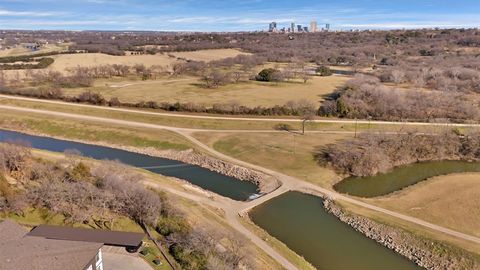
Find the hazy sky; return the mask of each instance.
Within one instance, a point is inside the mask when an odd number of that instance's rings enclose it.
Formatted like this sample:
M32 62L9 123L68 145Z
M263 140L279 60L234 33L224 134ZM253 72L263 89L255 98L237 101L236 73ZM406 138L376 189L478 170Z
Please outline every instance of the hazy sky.
M366 28L384 29L389 28L460 27L480 27L480 0L328 0L292 0L288 1L276 0L243 0L239 1L223 0L145 0L141 1L129 0L0 0L0 29L57 29L80 30L90 29L95 30L154 30L221 31L262 30L267 29L269 22L276 21L282 26L290 23L307 24L314 19L320 24L330 23L335 29Z

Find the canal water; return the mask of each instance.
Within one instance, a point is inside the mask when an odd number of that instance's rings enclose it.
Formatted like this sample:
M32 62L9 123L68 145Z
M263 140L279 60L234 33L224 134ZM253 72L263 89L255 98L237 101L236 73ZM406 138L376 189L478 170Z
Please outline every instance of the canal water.
M304 194L299 192L289 192L270 200L252 210L249 215L253 221L271 235L284 243L298 254L302 256L319 270L410 270L423 269L404 257L366 237L338 219L323 208L323 199L316 196Z
M30 146L34 148L56 152L63 152L66 150L78 150L83 156L101 160L117 160L125 164L145 169L158 174L179 178L210 191L229 198L243 201L256 196L257 186L250 182L241 180L208 170L199 166L188 164L173 160L145 155L112 148L68 141L38 136L34 136L12 131L0 130L0 142L13 141L18 141L27 142Z
M469 172L480 172L480 163L476 162L456 161L436 161L434 162L425 162L408 165L395 168L390 172L384 174L380 174L370 177L350 177L341 181L334 186L334 189L339 192L360 197L367 197L369 198L388 194L425 180L432 177L454 173Z

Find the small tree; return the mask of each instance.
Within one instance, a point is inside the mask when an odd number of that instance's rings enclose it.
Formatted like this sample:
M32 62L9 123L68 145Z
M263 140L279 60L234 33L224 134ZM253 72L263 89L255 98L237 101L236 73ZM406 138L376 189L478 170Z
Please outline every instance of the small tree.
M272 68L268 68L261 71L260 71L256 78L257 81L270 82L278 82L283 80L283 78L282 74L279 70Z
M316 114L316 110L315 105L311 102L307 100L299 100L297 103L297 109L300 116L302 120L302 134L305 134L305 126L307 122L313 120Z
M314 120L315 114L314 112L310 111L303 113L301 120L302 118L302 134L305 134L305 126L308 121Z
M233 80L235 83L239 83L242 78L243 73L241 71L237 70L231 73L231 76Z
M320 75L321 76L329 76L333 75L333 73L331 69L329 67L325 66L321 66L316 69L316 73Z

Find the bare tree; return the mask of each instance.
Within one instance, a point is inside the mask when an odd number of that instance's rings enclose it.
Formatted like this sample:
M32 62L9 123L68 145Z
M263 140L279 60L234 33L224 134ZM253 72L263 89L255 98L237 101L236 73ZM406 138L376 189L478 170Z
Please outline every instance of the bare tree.
M302 114L301 118L302 122L302 134L305 134L305 130L306 124L309 120L310 121L314 120L315 116L315 113L311 111L306 111Z

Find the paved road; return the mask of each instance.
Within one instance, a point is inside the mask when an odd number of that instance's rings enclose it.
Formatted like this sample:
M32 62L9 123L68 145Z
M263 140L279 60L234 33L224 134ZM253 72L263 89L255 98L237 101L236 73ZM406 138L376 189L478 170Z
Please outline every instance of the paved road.
M218 207L225 210L227 219L232 226L247 237L263 250L287 269L295 269L297 268L257 236L246 228L242 224L239 220L239 215L242 215L252 208L268 200L291 190L308 191L320 193L330 197L335 200L341 200L406 221L452 236L480 244L480 238L446 228L412 217L372 205L330 190L323 188L293 177L256 165L239 160L219 152L213 149L194 138L191 134L202 130L171 127L153 124L106 118L59 112L0 105L0 109L4 109L22 112L27 112L89 121L136 127L147 128L171 131L183 136L193 143L219 158L239 165L257 170L276 177L282 184L279 188L272 192L250 202L234 202L224 203L229 200L222 199L222 205L218 205Z
M100 109L112 111L126 112L140 114L172 117L198 119L215 120L254 121L273 122L301 122L301 119L289 118L275 118L253 117L235 117L213 116L173 113L166 113L154 112L130 109L108 107L74 103L51 100L47 100L16 96L4 95L0 94L0 98L15 100L29 101L33 102L55 104L96 109ZM438 126L461 127L480 127L480 124L470 124L448 123L436 123L414 122L377 121L361 120L351 120L329 119L316 119L311 121L317 123L355 124L388 125L413 126Z

